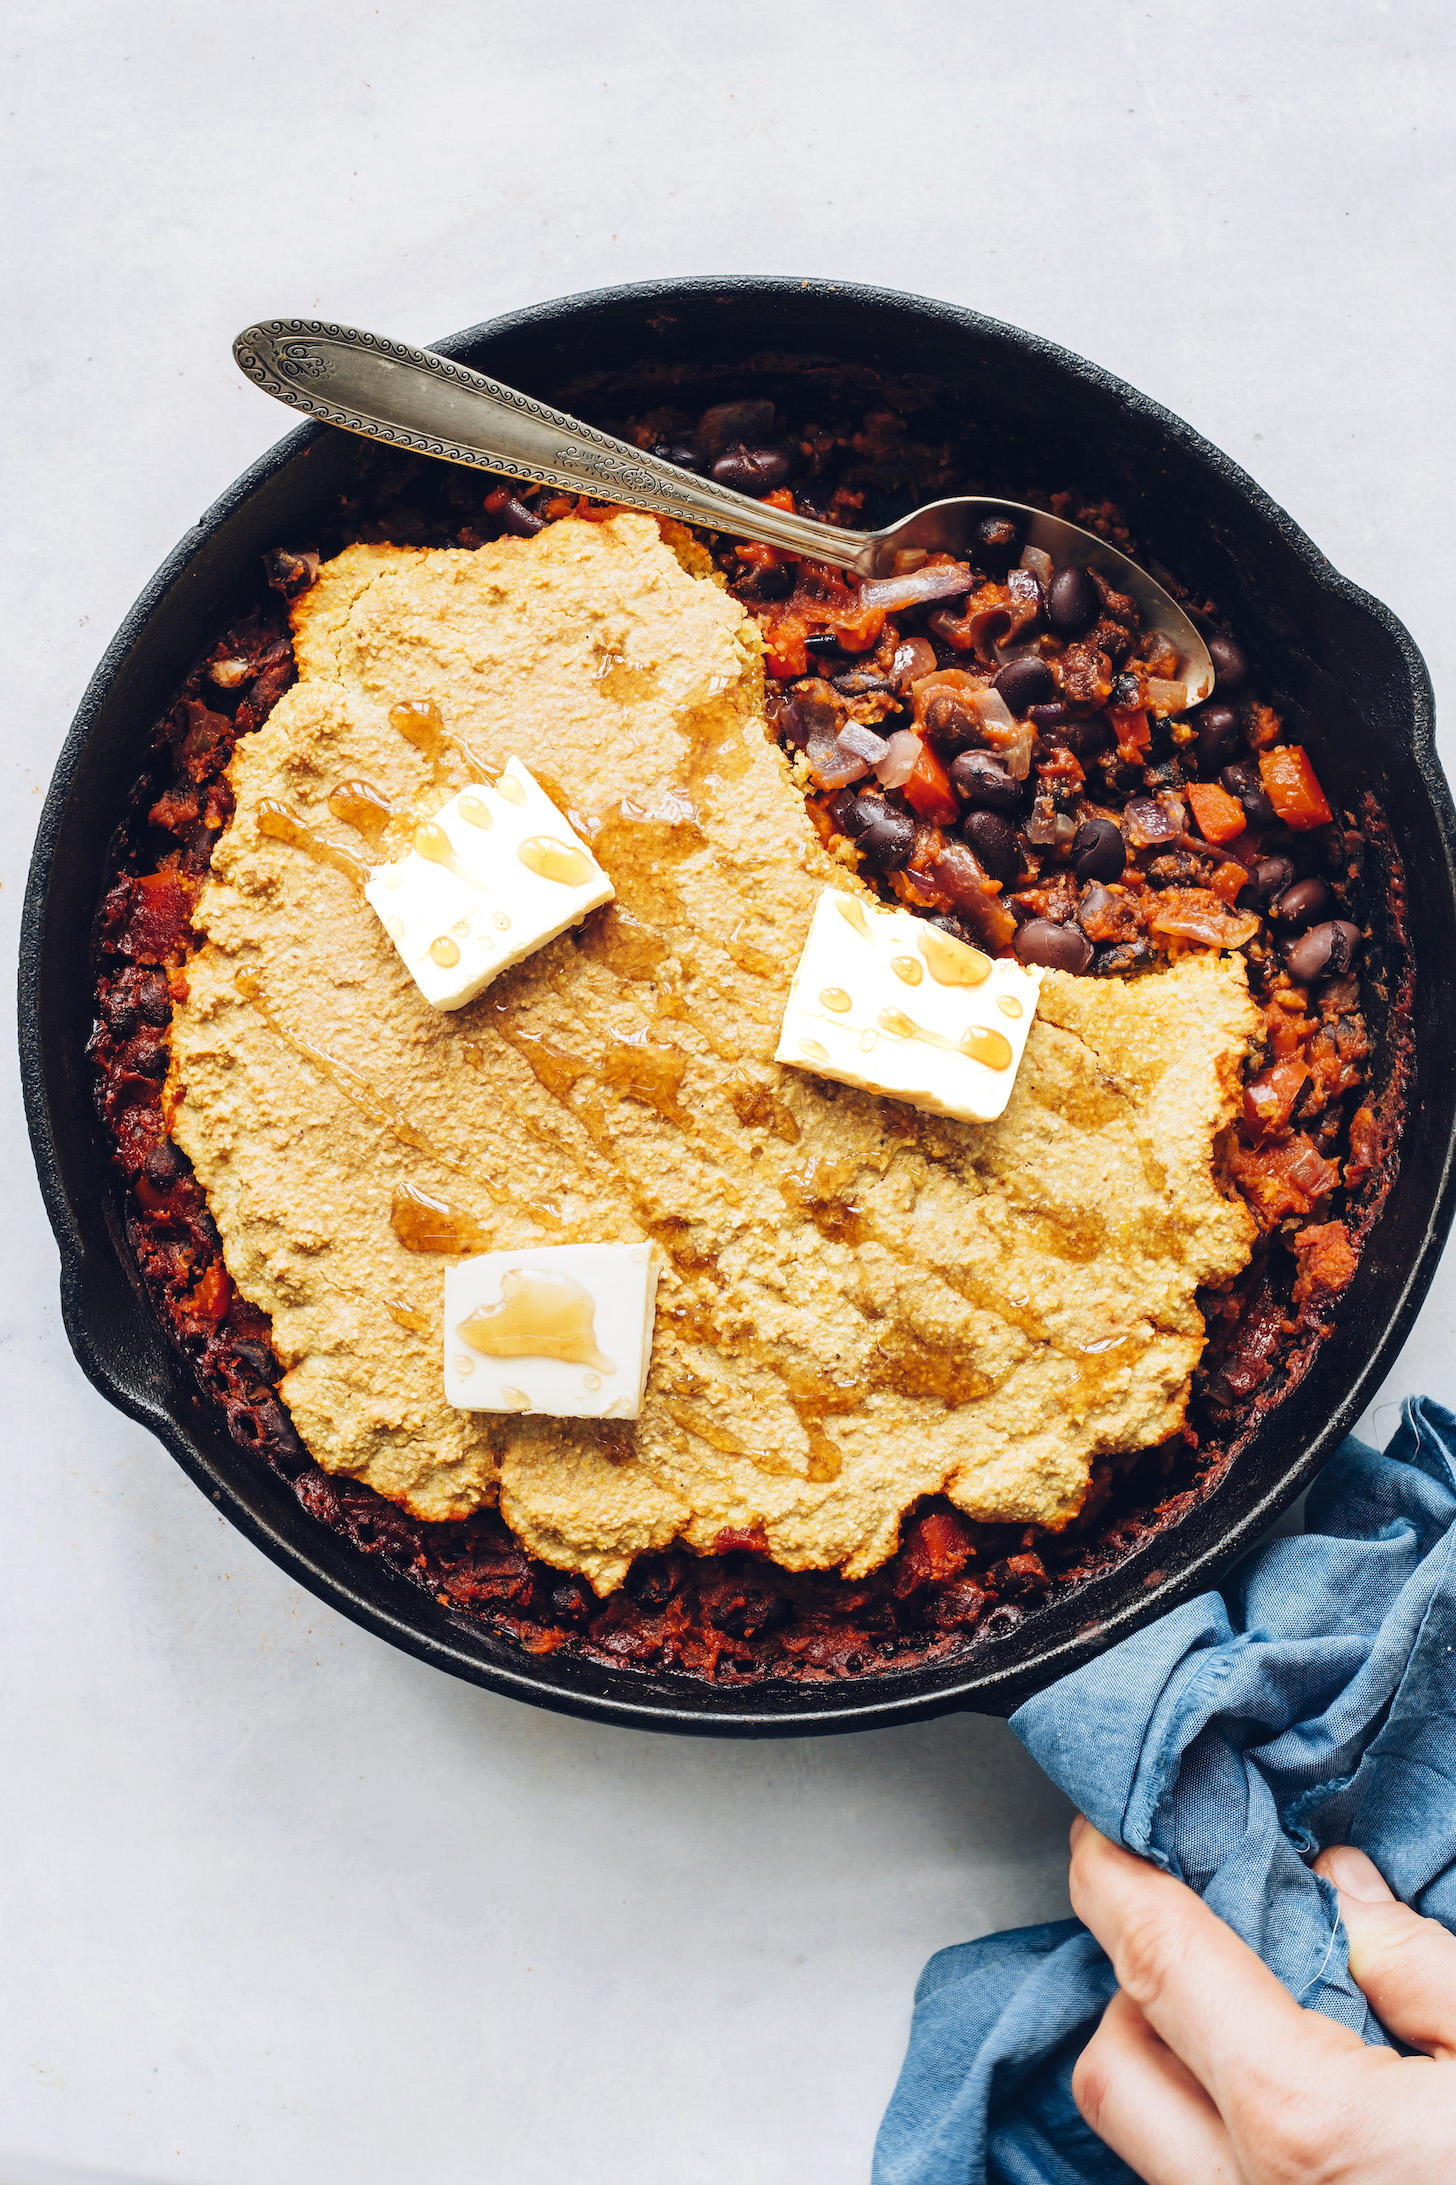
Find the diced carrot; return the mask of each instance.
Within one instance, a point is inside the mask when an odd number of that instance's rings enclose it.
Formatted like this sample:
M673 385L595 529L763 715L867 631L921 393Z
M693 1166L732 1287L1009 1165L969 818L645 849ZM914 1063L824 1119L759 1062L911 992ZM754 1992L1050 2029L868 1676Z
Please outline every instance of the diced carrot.
M948 825L958 817L959 805L946 771L929 745L923 742L913 770L904 787L905 799L922 818L935 825Z
M214 1260L209 1265L195 1288L184 1301L187 1309L199 1317L215 1321L221 1320L227 1310L231 1292L231 1282L221 1260Z
M767 672L783 681L807 674L808 660L805 626L795 617L780 617L763 625Z
M1210 892L1227 904L1233 904L1249 881L1249 874L1240 863L1229 860L1219 864L1211 878L1209 885Z
M780 487L771 491L762 497L764 504L790 513L794 511L794 499L792 491L786 487Z
M752 568L759 569L795 563L801 558L781 549L759 542L746 542L735 547L736 558Z
M1304 749L1296 744L1275 747L1260 754L1258 762L1264 789L1280 819L1291 828L1302 831L1330 823L1333 815Z
M1143 755L1151 741L1151 731L1147 711L1142 708L1109 707L1108 714L1116 735L1119 757L1125 763L1134 763Z
M1240 802L1217 784L1197 783L1189 785L1186 794L1201 833L1211 843L1222 845L1244 831L1247 824L1246 815Z

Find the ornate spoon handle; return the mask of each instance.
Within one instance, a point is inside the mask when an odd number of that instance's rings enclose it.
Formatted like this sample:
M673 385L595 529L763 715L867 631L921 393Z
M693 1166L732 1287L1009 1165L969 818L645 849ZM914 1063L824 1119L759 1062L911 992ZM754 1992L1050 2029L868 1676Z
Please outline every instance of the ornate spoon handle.
M875 542L866 534L831 526L772 507L659 459L438 354L341 325L289 318L255 325L237 337L233 352L240 369L264 391L306 415L388 444L577 494L615 501L846 567L873 568Z

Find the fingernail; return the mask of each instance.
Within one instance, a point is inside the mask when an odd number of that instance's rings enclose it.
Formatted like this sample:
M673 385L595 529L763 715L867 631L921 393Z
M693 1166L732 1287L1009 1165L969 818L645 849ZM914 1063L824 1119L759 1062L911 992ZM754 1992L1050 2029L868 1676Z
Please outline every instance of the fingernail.
M1326 1856L1327 1874L1341 1894L1356 1900L1369 1902L1392 1901L1394 1894L1368 1856L1354 1847L1342 1846L1331 1849Z

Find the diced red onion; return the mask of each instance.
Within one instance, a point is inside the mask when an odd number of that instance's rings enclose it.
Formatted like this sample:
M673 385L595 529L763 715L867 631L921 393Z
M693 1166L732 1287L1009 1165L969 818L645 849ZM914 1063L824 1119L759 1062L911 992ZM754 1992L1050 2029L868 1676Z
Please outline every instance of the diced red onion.
M1285 1175L1295 1187L1310 1197L1318 1197L1332 1189L1339 1178L1339 1168L1322 1158L1312 1145L1306 1145L1285 1167Z
M903 576L921 567L929 558L928 549L918 548L904 548L897 551L894 557L893 575Z
M1003 697L994 687L988 685L977 688L968 687L960 694L971 708L978 713L986 727L1008 730L1015 729L1015 719Z
M1024 781L1028 778L1036 731L1027 723L1018 724L1012 737L995 741L992 747L999 760L1014 780Z
M1036 797L1031 818L1026 830L1029 841L1039 846L1049 846L1055 842L1058 817L1050 793L1041 792Z
M1041 607L1041 587L1034 572L1019 568L1008 571L1007 582L1008 593L1012 599Z
M856 722L849 722L837 737L837 749L847 756L852 755L865 761L867 767L874 768L886 757L889 742L864 725Z
M1187 830L1187 815L1181 799L1167 791L1156 797L1136 797L1129 799L1124 811L1124 834L1132 847L1146 847L1170 842Z
M887 741L885 755L875 769L881 785L888 790L901 787L910 779L923 747L921 738L913 731L907 729L894 732Z
M1048 582L1053 572L1054 565L1051 555L1044 550L1028 544L1023 549L1020 559L1020 568L1030 571L1043 586Z
M870 769L862 758L840 752L837 735L821 724L817 724L810 732L806 748L806 755L812 772L820 787L831 790L843 787L865 775Z
M1182 712L1187 704L1187 687L1185 682L1168 680L1150 676L1146 683L1148 711L1161 718Z
M921 568L905 574L866 582L861 585L859 599L862 607L893 612L908 606L964 594L971 589L971 574L968 565L954 563Z

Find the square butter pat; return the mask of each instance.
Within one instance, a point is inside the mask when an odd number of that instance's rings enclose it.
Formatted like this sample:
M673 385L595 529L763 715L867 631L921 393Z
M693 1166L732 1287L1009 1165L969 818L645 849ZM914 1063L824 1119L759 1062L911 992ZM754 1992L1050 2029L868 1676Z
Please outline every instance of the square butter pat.
M460 1409L573 1417L637 1418L646 1384L654 1323L658 1262L650 1243L565 1245L488 1253L446 1271L444 1369L447 1400Z
M793 979L775 1060L937 1113L969 1121L993 1120L1005 1110L1037 1005L1042 973L1013 961L992 959L905 910L878 907L836 889L821 893Z
M425 998L439 1009L457 1009L474 999L500 972L516 964L614 896L613 885L561 813L518 759L511 757L496 784L475 786L455 796L433 817L416 826L412 848L404 856L374 870L363 889Z

